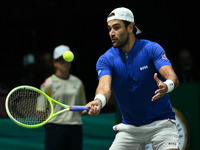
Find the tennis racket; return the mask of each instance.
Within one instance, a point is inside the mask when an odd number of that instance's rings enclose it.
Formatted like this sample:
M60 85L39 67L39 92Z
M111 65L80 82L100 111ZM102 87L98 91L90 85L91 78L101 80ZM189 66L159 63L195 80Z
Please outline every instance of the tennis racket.
M88 111L88 107L86 106L69 106L59 102L50 97L42 91L34 87L30 86L18 86L10 91L6 98L5 106L8 115L14 122L20 126L27 128L35 128L40 127L44 125L50 120L60 114L69 111L76 111L80 112L84 110ZM57 112L54 112L53 102L64 108L59 111Z

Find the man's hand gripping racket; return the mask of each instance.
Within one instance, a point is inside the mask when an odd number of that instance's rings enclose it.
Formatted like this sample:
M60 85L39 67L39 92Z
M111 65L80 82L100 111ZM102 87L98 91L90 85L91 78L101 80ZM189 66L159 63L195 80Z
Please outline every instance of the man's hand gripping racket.
M19 86L10 91L6 99L6 101L5 105L8 116L17 124L23 127L28 128L36 128L44 125L50 120L60 114L69 111L76 111L81 112L85 110L85 111L89 111L88 107L86 106L69 106L61 103L53 99L47 95L42 91L34 87L30 86ZM54 103L59 105L64 108L58 112L54 112L53 102Z
M94 100L90 102L86 105L89 109L89 111L84 110L82 113L83 114L88 113L88 115L93 116L97 116L100 112L102 105L100 100L96 99L97 100Z

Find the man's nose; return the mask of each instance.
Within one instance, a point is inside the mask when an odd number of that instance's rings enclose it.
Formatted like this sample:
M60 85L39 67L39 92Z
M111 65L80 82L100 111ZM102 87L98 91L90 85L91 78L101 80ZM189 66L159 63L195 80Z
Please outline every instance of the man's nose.
M114 37L115 36L115 32L112 28L110 31L110 37Z

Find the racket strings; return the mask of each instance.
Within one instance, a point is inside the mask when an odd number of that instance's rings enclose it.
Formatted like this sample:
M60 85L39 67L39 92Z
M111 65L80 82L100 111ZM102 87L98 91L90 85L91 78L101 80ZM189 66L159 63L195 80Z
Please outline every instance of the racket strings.
M44 121L49 117L51 113L51 109L48 101L44 96L35 91L27 89L23 88L25 89L20 89L16 91L13 93L12 94L9 99L9 104L8 104L10 112L13 117L14 118L21 123L29 125L34 125L39 124Z

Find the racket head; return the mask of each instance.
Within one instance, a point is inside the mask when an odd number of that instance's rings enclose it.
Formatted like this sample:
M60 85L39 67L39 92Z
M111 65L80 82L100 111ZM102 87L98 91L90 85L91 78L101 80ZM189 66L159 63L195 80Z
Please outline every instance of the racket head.
M10 91L6 98L5 107L6 107L6 111L10 119L11 119L17 124L20 126L27 128L35 128L40 127L47 123L52 117L53 113L53 105L50 99L50 97L40 90L34 87L30 86L19 86Z

